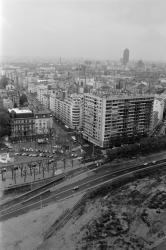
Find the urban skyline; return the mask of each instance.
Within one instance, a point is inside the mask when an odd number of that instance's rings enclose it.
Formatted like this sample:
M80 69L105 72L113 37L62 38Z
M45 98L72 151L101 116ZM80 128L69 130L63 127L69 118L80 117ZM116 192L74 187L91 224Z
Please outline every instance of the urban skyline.
M131 61L139 59L157 61L165 61L166 57L163 52L165 47L166 37L165 27L166 19L164 15L165 3L162 1L146 1L138 0L134 2L130 0L92 1L71 1L55 1L35 0L37 1L26 0L22 1L18 0L12 2L8 0L2 0L0 17L1 25L1 43L0 56L12 56L17 57L24 56L33 57L31 56L52 57L80 57L102 59L119 60L125 47L130 49Z

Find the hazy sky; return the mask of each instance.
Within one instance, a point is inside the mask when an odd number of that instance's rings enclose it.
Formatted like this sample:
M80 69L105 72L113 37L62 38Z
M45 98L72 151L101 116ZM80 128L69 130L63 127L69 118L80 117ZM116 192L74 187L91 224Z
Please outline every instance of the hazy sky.
M126 47L130 49L130 59L157 60L166 60L166 0L1 0L1 5L0 21L1 23L1 45L0 54L8 56L31 56L80 57L102 59L120 59L123 51Z

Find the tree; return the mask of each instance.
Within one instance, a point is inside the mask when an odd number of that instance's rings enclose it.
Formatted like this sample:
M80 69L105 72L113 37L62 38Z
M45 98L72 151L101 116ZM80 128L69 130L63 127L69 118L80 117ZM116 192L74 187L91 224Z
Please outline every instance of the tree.
M20 97L19 104L20 102L20 106L27 106L28 101L27 96L23 93Z
M3 77L0 79L0 88L1 88L5 89L7 84L9 83L9 79L5 76L1 76Z
M6 135L9 135L10 137L11 131L10 122L10 118L9 114L6 109L0 108L0 138Z

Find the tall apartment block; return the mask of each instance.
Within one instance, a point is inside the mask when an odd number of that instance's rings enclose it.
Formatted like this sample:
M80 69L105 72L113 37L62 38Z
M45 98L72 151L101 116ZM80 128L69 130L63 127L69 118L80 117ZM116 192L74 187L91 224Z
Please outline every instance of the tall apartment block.
M81 129L83 124L83 95L72 94L72 95L67 98L63 99L58 98L54 95L51 95L50 98L50 108L54 113L56 118L60 120L67 126L72 129Z
M154 97L151 95L143 95L119 94L111 94L94 93L90 94L84 94L84 111L83 134L83 138L87 140L100 147L105 148L113 145L115 141L121 140L126 141L124 140L130 137L148 135L152 127L153 113L153 109Z

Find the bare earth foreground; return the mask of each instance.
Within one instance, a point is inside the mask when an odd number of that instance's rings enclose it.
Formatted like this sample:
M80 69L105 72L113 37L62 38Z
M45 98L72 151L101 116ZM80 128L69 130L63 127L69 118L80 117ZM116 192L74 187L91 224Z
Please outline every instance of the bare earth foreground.
M149 249L166 250L166 172L158 173L148 177L134 181L105 194L95 196L93 199L89 200L76 211L72 219L61 229L54 235L38 247L38 250L58 250L91 249L98 250L96 249L133 250Z
M47 231L57 218L62 214L65 209L72 207L74 203L78 201L82 195L78 195L74 197L48 206L39 210L32 211L28 213L15 218L10 219L1 223L0 224L0 250L31 250L36 249L39 244L43 241L43 236L45 231Z
M117 188L113 189L109 192L105 190L102 195L96 194L90 199L87 199L75 212L72 218L58 232L54 233L51 237L44 241L43 237L48 230L55 221L67 208L71 208L83 195L78 195L72 198L48 206L42 209L30 212L30 213L11 219L0 224L1 229L0 242L0 249L5 250L31 250L35 249L42 250L61 250L94 249L135 250L147 249L166 250L166 171L162 171L145 178L134 181Z

